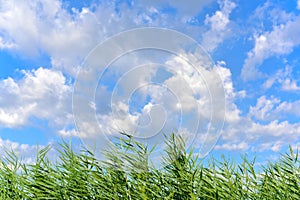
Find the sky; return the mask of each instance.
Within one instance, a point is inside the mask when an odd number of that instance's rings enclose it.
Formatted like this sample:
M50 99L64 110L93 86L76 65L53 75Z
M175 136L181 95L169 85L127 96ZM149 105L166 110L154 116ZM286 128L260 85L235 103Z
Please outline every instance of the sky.
M194 0L188 1L154 0L76 1L54 0L0 0L0 143L2 156L4 148L12 149L22 156L26 162L32 162L38 146L53 145L62 140L71 138L79 144L88 144L98 141L100 146L104 146L122 131L134 134L141 142L160 143L163 139L162 133L168 134L177 131L189 140L191 146L199 151L203 157L209 154L217 156L222 154L238 157L242 154L256 156L259 164L278 159L279 154L287 151L290 144L295 150L300 144L300 1L258 0L249 1L235 0ZM191 42L185 45L195 45L190 49L186 46L176 52L166 51L158 46L166 47L186 40ZM158 48L136 49L130 52L123 49L130 49L139 42L152 44ZM116 58L105 68L99 65L116 54ZM93 73L83 74L96 62ZM172 36L163 38L161 30L167 31Z

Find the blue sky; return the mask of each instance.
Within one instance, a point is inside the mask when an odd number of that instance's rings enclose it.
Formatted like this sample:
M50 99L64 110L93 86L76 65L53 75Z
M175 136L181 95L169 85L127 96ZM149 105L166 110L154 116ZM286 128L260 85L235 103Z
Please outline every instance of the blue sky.
M6 1L0 0L0 146L11 148L23 155L30 162L38 144L43 145L51 144L71 136L78 140L87 137L75 127L72 105L72 95L77 75L90 52L100 43L121 32L135 28L150 27L167 28L183 33L197 41L210 55L222 80L226 103L224 126L219 139L211 153L218 156L222 153L235 156L246 153L257 156L259 161L263 163L268 159L276 159L278 154L286 151L289 144L296 148L300 145L300 36L300 0L276 1L193 0L188 3L184 1L161 0L149 1L144 0L128 1L77 1L43 0ZM202 97L206 95L199 76L182 76L186 82L196 92L191 97L197 100L189 101L187 91L180 91L177 78L170 79L170 73L189 74L181 60L162 51L145 50L129 54L115 61L99 80L95 95L94 106L99 125L106 135L113 135L118 127L130 131L135 131L138 125L159 121L161 117L166 117L163 131L186 130L188 136L191 132L188 126L192 124L191 115L179 113L174 106L178 98L177 94L184 97L180 105L183 110L189 109L194 101L200 107L199 114L202 118L198 132L204 131L209 122L205 112L210 113ZM128 88L134 87L130 101L123 101L122 97ZM160 67L143 66L134 71L130 66L140 66L146 63L161 63ZM151 81L157 84L145 88L138 86L140 82ZM157 129L155 124L144 129L140 136ZM162 83L176 91L162 87ZM190 58L188 54L181 53L185 57ZM132 73L128 78L123 74ZM208 75L207 82L213 81ZM170 69L162 68L171 65Z

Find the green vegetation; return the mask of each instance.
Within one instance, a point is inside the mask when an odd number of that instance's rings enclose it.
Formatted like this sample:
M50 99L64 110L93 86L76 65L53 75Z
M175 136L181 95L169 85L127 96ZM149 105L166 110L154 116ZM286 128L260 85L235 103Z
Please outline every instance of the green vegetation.
M60 159L55 163L49 161L47 157L50 148L47 147L39 151L35 164L29 165L23 164L13 152L7 152L0 165L0 199L86 199L90 200L97 199L130 199L134 200L147 199L236 199L300 199L300 172L298 154L291 149L289 153L282 156L278 163L271 163L259 172L254 169L254 161L249 161L245 158L240 165L228 160L218 161L210 159L204 167L203 161L193 156L193 152L186 152L183 139L172 135L167 141L166 155L164 159L164 168L160 169L155 168L149 163L148 158L152 150L129 137L122 139L109 151L105 152L106 160L101 162L95 158L92 152L84 150L80 153L75 153L69 144L63 143L59 151Z

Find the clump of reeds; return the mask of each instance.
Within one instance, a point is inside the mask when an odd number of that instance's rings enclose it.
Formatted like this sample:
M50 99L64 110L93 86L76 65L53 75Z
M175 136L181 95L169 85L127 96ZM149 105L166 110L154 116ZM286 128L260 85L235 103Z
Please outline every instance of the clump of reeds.
M67 142L63 142L58 150L59 158L57 162L50 162L47 157L50 147L39 150L35 164L24 164L14 152L7 151L0 165L0 199L85 199L89 200L98 199L130 199L134 200L145 199L238 199L300 199L300 167L297 153L290 148L290 152L283 155L278 162L269 164L259 171L254 168L255 161L250 161L244 158L242 163L238 164L225 159L219 161L209 158L209 164L203 164L203 160L197 158L192 151L186 151L184 141L181 137L173 135L166 141L166 145L163 168L156 168L149 161L149 156L153 150L129 137L120 139L111 150L104 153L107 159L103 161L97 160L92 152L85 149L80 153L75 153Z

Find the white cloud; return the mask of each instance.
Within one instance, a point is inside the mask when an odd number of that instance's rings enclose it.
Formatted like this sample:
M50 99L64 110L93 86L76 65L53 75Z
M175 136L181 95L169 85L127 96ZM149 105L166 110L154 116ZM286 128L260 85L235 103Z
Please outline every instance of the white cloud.
M254 40L255 42L254 47L248 54L247 58L244 63L242 70L242 77L244 80L248 80L255 79L263 74L259 71L259 66L267 59L273 56L280 55L284 55L288 54L292 52L294 48L300 45L300 39L298 36L300 33L300 17L290 18L290 19L284 23L279 24L274 26L272 31L268 31L258 34L254 34Z
M287 114L293 115L297 117L300 116L299 112L298 111L300 108L300 100L292 101L283 101L279 99L274 97L268 98L266 96L262 96L257 99L257 102L255 106L250 106L249 112L248 115L254 117L259 120L266 121L278 120L285 117L284 115Z
M274 2L269 1L265 1L265 3L255 9L254 13L250 18L250 19L252 22L256 22L258 24L256 24L259 28L258 32L268 27L265 22L268 20L268 24L270 22L275 26L285 23L290 20L294 17L294 13L292 12L288 12L282 9L279 5Z
M242 143L234 144L226 143L221 145L217 145L213 148L216 150L222 150L237 151L245 151L249 149L249 145L245 142L240 142Z
M300 9L300 0L298 0L297 3L297 9Z
M288 79L288 78L284 80L282 85L282 89L286 91L300 91L300 85L298 85L298 83L294 80Z
M283 147L286 145L284 141L277 140L279 141L267 142L266 142L260 145L260 147L256 149L255 147L254 149L255 151L262 152L266 150L271 150L275 152L279 152L282 148Z
M300 112L299 114L300 106L300 100L296 100L298 101L288 102L286 101L282 102L279 104L274 112L280 114L291 114L295 116L300 117Z
M196 0L190 0L188 3L184 0L175 0L177 1L169 0L154 0L150 1L146 0L140 0L140 4L143 6L154 6L160 8L162 8L168 6L175 8L179 15L181 15L189 17L196 15L202 10L204 6L212 2L212 0L200 0L202 1Z
M64 128L60 130L59 129L58 134L64 137L72 137L70 136L75 137L80 137L79 132L74 129L70 129Z
M222 138L219 143L217 149L229 149L228 147L232 145L232 150L236 150L238 144L247 143L243 146L252 147L251 151L262 151L266 150L279 151L284 146L292 144L297 141L300 136L300 123L296 122L292 123L286 120L286 115L291 115L296 118L299 117L300 101L289 102L280 100L280 99L274 97L268 98L265 95L258 98L255 106L250 106L249 113L245 116L240 116L238 120L233 121L226 123L222 134ZM244 150L248 150L246 147Z
M228 123L233 123L239 121L241 112L235 103L235 100L239 99L243 99L245 97L246 93L244 90L240 91L236 91L234 88L232 79L232 75L230 69L229 69L224 66L227 63L223 62L219 62L217 66L215 67L219 70L220 76L223 82L223 86L224 88L226 100L226 105L225 122Z
M226 124L223 131L221 140L219 140L218 145L222 146L223 145L228 146L228 144L236 144L234 145L243 144L247 144L248 147L252 146L251 151L261 151L268 150L279 151L281 147L293 144L297 141L300 136L300 123L296 123L292 124L287 121L282 121L274 120L266 123L259 123L252 120L246 117L242 117L240 121L235 123Z
M1 6L0 17L0 29L2 37L1 44L7 46L11 44L6 41L11 41L18 47L18 51L29 56L35 57L40 53L45 53L50 56L53 67L64 71L73 76L76 75L78 65L82 62L92 48L94 48L97 44L113 34L126 29L134 27L135 23L132 19L136 15L132 13L130 15L124 11L124 17L119 16L115 11L114 4L109 5L101 4L92 11L88 8L82 8L81 11L74 9L72 14L63 8L61 1L57 0L49 0L41 1L37 0L31 1L27 0L21 2L16 0L8 1L0 1ZM26 18L26 23L23 22ZM131 16L130 19L126 17Z
M257 104L253 107L254 106L250 106L249 114L250 116L254 116L256 119L263 120L263 121L273 119L278 117L276 115L275 117L271 111L273 111L276 105L277 106L280 102L280 100L276 98L272 97L271 99L267 99L266 96L263 96L257 99Z
M3 41L3 39L4 38L0 37L0 49L10 49L17 48L17 45L13 43Z
M115 115L101 103L100 107L105 111L98 116L99 124L83 124L85 133L66 128L72 123L71 106L71 88L60 70L72 76L76 74L78 65L91 49L97 44L113 34L140 25L160 25L166 27L178 28L178 21L173 19L174 15L159 14L159 9L167 5L177 9L177 15L183 15L186 21L192 16L200 12L204 5L212 1L191 1L187 5L186 1L140 1L149 6L141 14L134 9L129 9L124 2L121 12L116 14L114 4L102 4L91 9L87 8L80 10L73 9L73 14L66 11L58 0L32 1L8 1L0 0L1 7L0 16L0 48L19 51L30 56L35 56L41 52L49 55L54 69L45 69L41 68L31 71L24 71L24 78L17 80L10 78L0 81L0 126L13 128L28 125L32 116L48 120L56 126L60 135L67 136L73 135L83 137L88 137L87 133L96 133L99 126L104 133L115 133L120 128L131 131L135 129L141 117L152 114L152 118L161 123L166 115L169 122L165 125L167 131L179 125L178 112L181 108L183 112L198 111L203 119L209 120L211 107L209 96L203 76L208 83L214 83L215 79L212 73L219 72L225 91L216 91L219 96L224 92L226 97L226 110L225 127L223 138L224 144L220 144L216 149L223 149L248 150L251 143L257 142L262 146L274 141L274 145L267 146L277 151L281 145L292 141L298 138L300 124L274 120L278 115L286 113L298 116L296 112L300 102L282 102L275 98L261 97L255 106L251 107L248 116L241 116L241 112L235 102L239 98L244 98L246 91L235 91L232 81L232 74L222 61L215 67L213 72L201 68L198 73L179 57L173 57L164 63L173 66L174 76L163 83L177 93L178 99L159 87L149 87L139 90L145 93L149 93L153 101L143 106L139 112L131 113L129 104L117 98L112 107L121 115ZM271 56L282 55L292 52L293 48L299 45L300 20L289 15L282 14L271 30L254 34L254 48L250 51L243 67L242 76L246 79L251 79L259 74L258 66ZM230 35L231 24L230 15L236 6L231 0L219 1L220 9L210 16L206 16L205 24L208 29L202 36L201 43L208 51L212 51ZM155 70L137 71L121 83L123 89L130 91L135 87L141 86L153 77ZM263 86L267 89L277 82L281 84L283 90L299 91L299 84L295 78L281 75L267 80ZM110 91L106 88L101 88L102 100L109 100ZM155 103L160 103L165 110L165 115L159 113ZM133 62L128 60L121 64L144 64L144 60ZM119 65L119 74L129 69L123 65ZM93 110L97 109L97 102L92 102ZM257 120L266 120L263 124L256 122L251 117ZM192 60L190 55L181 55ZM152 126L142 130L153 130ZM217 109L222 109L222 105L217 105ZM281 144L275 142L282 139ZM208 125L205 120L202 125Z
M148 138L147 142L157 142L162 140L160 132L168 134L174 131L183 132L193 138L196 133L202 135L204 139L211 139L211 144L217 139L216 135L204 137L208 130L211 124L212 110L217 113L224 111L225 103L228 110L225 121L237 121L239 118L239 111L232 101L241 95L235 92L232 82L230 70L225 67L226 62L220 62L216 67L211 64L209 68L202 60L197 62L196 56L191 53L183 52L175 56L166 55L159 53L160 56L154 58L153 63L162 63L162 65L147 65L148 60L145 61L143 56L138 56L133 59L122 59L113 64L110 70L112 71L116 70L116 74L122 77L111 80L118 80L117 86L110 90L104 87L100 87L101 93L98 98L103 102L99 106L99 101L95 101L96 108L108 104L111 109L106 109L97 114L98 123L93 124L90 120L85 119L79 122L80 129L89 134L79 133L84 139L88 141L96 136L102 141L104 140L101 132L110 136L120 131L124 131L128 133L133 133L138 137ZM139 110L130 110L130 98L135 93L140 93L139 103L143 102L147 95L149 99L141 105ZM169 75L155 84L157 68L158 66L164 69ZM221 124L224 119L224 115L220 114L213 119ZM186 61L195 62L195 67ZM225 101L218 102L218 99L223 99L225 94ZM102 97L109 100L102 100L101 94L106 94ZM108 94L113 92L115 96L112 97ZM108 73L113 77L112 72ZM214 134L212 131L207 134ZM133 66L127 64L134 63ZM128 98L120 98L124 96ZM121 70L118 68L122 66Z
M220 43L222 43L225 38L231 33L230 26L230 21L229 16L232 11L236 6L236 4L228 0L224 0L226 1L219 1L220 6L220 10L216 11L214 15L210 16L207 15L204 23L210 27L210 29L202 35L202 41L201 43L206 50L210 52L214 50Z
M189 29L176 21L173 15L166 13L159 13L159 9L168 6L176 8L177 14L186 16L188 19L201 11L203 6L211 2L211 0L201 1L194 0L188 4L184 1L162 1L158 0L150 3L145 1L137 2L132 7L123 2L119 4L108 2L104 2L91 8L83 8L80 10L73 8L71 13L63 8L62 2L58 0L47 0L43 1L35 0L31 1L27 0L20 2L16 0L7 1L1 0L0 23L0 27L2 42L6 46L14 44L17 48L17 51L27 55L35 57L41 53L50 56L52 66L74 77L77 73L78 67L87 55L95 46L109 37L122 31L143 26L156 26L173 28L185 31ZM232 9L233 3L227 1L220 3L222 8L219 15L222 19L217 20L218 16L212 18L210 24L215 28L220 25L223 18L225 19ZM224 28L218 33L224 32ZM117 8L122 8L117 12ZM26 18L26 23L22 20ZM144 10L141 13L140 9Z
M53 70L41 68L36 69L38 70L26 71L21 72L25 75L22 79L14 81L11 77L0 81L0 88L1 92L0 101L0 126L13 128L30 124L29 117L36 117L42 119L50 120L50 124L62 126L72 121L70 100L71 88L67 83L65 78L61 72Z
M284 91L293 92L295 92L300 91L300 87L297 82L293 76L293 69L289 66L287 66L283 69L281 69L277 71L274 75L269 77L265 82L263 85L264 90L265 89L268 89L272 87L275 83L279 83L281 88L280 89Z
M262 87L265 89L269 89L273 86L277 79L277 76L272 76L270 77L264 82Z
M291 142L292 142L299 137L300 131L300 123L296 124L291 124L287 121L280 122L277 120L273 120L275 121L272 121L268 124L267 125L263 125L258 123L252 123L252 125L250 128L249 133L258 134L263 134L262 137L269 136L277 137L281 137L282 141L286 141L287 140ZM282 139L285 138L286 136L286 139Z
M194 55L190 54L182 54L171 59L166 62L166 64L172 66L172 70L176 71L176 75L169 79L165 81L166 85L173 90L180 100L181 106L183 112L199 109L200 115L206 119L211 119L212 106L214 106L214 110L218 110L221 114L224 108L223 102L213 102L213 98L220 99L225 98L227 100L233 91L231 91L231 74L229 70L223 67L219 66L215 66L211 69L207 69L207 63L195 62L195 66L200 66L202 67L195 68L188 63L187 63L185 59L190 60L195 60ZM224 116L217 116L218 119L222 121Z
M19 142L14 142L10 140L5 140L1 138L0 139L0 151L1 159L4 159L6 155L5 149L6 150L8 150L8 152L12 151L17 155L19 159L21 158L23 159L22 162L28 164L32 164L35 162L36 158L37 149L40 148L40 149L45 147L43 146L32 145L17 143ZM0 166L1 168L1 164Z

